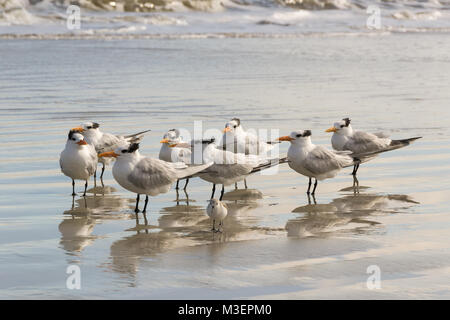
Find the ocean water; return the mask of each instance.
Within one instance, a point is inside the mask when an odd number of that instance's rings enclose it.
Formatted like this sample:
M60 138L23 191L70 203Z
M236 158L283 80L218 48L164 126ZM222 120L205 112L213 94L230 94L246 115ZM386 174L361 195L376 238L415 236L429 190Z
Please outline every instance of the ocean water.
M89 11L78 32L68 31L59 15L64 6L45 1L21 6L25 15L40 21L27 24L1 14L0 41L0 243L0 297L7 299L43 299L132 298L136 299L341 298L439 298L450 298L449 204L450 80L450 46L445 16L448 2L376 2L382 7L382 21L397 21L376 31L365 28L367 1L337 1L343 8L305 8L267 2L224 2L234 8L196 10L179 7L175 10L132 13L126 10ZM103 131L126 135L151 128L141 144L142 154L157 157L163 134L172 127L193 131L195 121L201 121L204 131L223 128L226 121L238 116L246 129L269 129L282 136L299 129L311 129L313 142L330 148L330 135L323 131L340 119L351 116L354 128L371 132L385 132L393 138L424 137L408 147L389 152L364 165L359 170L359 193L352 188L351 168L343 170L336 178L319 183L315 199L306 197L307 179L282 164L275 175L257 175L247 178L249 189L228 187L225 198L230 210L222 234L213 234L205 209L212 185L197 179L191 180L187 193L173 191L150 199L146 218L133 214L135 195L121 188L112 177L110 166L105 173L104 186L91 180L86 198L81 197L82 183L77 182L77 197L71 198L71 181L60 172L58 161L69 129L89 120L99 122ZM285 25L248 22L271 15L280 17L281 12L303 21L303 14L311 20ZM389 19L389 13L402 12L440 12L435 19ZM76 265L81 270L81 290L67 288L68 267ZM369 270L379 269L381 289L368 289ZM185 25L142 23L142 19L170 19L186 20ZM139 31L118 32L117 26L146 25ZM289 145L281 143L280 154L285 154ZM88 2L83 2L82 10L88 10Z

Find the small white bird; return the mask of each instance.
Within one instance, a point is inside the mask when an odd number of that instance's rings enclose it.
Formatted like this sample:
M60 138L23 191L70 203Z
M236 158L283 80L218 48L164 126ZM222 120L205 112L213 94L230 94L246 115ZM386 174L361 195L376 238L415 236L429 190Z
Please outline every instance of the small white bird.
M188 166L182 162L174 163L168 162L143 156L139 153L139 143L133 143L118 148L114 151L107 152L99 154L99 157L112 157L116 158L112 171L114 179L125 189L137 194L135 213L139 212L138 206L140 194L146 194L145 205L143 211L145 214L148 201L148 196L154 196L168 192L172 184L179 179L188 177L211 166L213 162L195 166Z
M169 162L182 162L188 164L190 163L191 156L191 152L188 148L171 147L169 146L180 143L185 143L180 135L179 130L175 129L170 129L165 135L164 133L163 139L159 142L162 143L159 155L159 159ZM184 188L185 191L189 182L189 178L187 178ZM179 180L177 180L176 187L177 191L179 188Z
M85 180L85 187L83 196L85 196L88 184L89 177L94 174L97 164L97 154L93 146L88 144L84 139L82 135L72 130L68 133L68 139L64 149L60 155L60 167L63 174L71 178L72 178L73 196L75 196L75 180Z
M331 140L333 149L339 151L343 151L347 150L352 152L354 157L356 158L360 155L377 154L383 152L401 148L408 145L415 140L419 139L420 137L398 140L390 140L387 135L382 133L376 133L372 134L361 131L354 131L351 125L351 119L345 118L339 122L335 122L333 126L326 130L326 132L333 132ZM352 174L356 175L358 169L361 162L362 161L355 163Z
M143 131L135 134L125 136L115 135L108 133L103 132L99 129L100 125L95 122L87 122L82 125L83 126L72 128L72 130L81 133L84 137L87 143L93 145L97 153L109 152L114 150L120 146L129 143L139 143L143 138L143 134L152 130ZM110 164L114 158L100 158L99 162L103 164L100 179L102 180L105 168L105 166ZM94 178L96 178L96 171L94 174Z
M228 214L228 210L226 204L221 201L217 199L214 198L210 200L206 210L208 216L213 220L213 224L212 231L215 232L220 232L220 227L224 226L223 225L223 221L227 215ZM216 220L220 222L217 229L215 228L215 224Z
M224 193L224 187L245 179L248 175L271 167L284 162L285 159L270 159L264 156L250 155L246 155L242 153L235 153L218 148L213 137L212 139L193 140L190 144L184 143L172 145L191 149L191 163L204 163L213 162L214 164L206 169L195 175L213 184L211 199L214 197L216 184L222 184L221 196L218 200L222 200Z
M331 151L323 147L314 145L311 141L311 130L301 130L292 132L289 136L284 136L277 139L280 141L289 141L291 144L288 150L287 159L290 167L297 172L305 176L309 177L309 183L307 193L309 195L312 182L312 178L315 178L314 188L311 194L314 195L319 180L322 180L335 177L340 170L345 167L352 166L354 163L354 159L347 153L351 152L337 152Z

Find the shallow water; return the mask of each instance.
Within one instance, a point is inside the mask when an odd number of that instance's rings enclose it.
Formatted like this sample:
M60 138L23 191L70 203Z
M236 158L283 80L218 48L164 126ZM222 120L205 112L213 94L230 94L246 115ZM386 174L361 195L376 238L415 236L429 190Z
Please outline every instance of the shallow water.
M422 34L380 35L368 37L328 36L287 39L265 38L241 39L165 39L108 41L98 40L0 40L1 177L0 210L0 297L9 299L76 298L354 298L450 298L449 203L450 113L449 108L450 45L444 34ZM424 136L410 146L385 154L362 166L359 172L360 191L354 193L349 169L343 170L336 178L319 184L316 200L306 198L307 179L281 165L276 176L256 175L248 178L249 190L229 191L225 199L231 210L222 234L212 234L204 208L212 187L204 181L192 180L188 187L189 204L181 190L177 203L175 190L150 200L147 220L134 214L134 195L115 184L109 167L105 174L105 187L90 185L87 198L77 196L72 203L70 180L60 173L58 159L69 129L86 121L98 121L104 131L123 134L152 129L141 144L142 153L156 157L160 146L159 141L166 130L174 127L192 130L196 120L202 120L203 128L223 128L225 122L235 116L240 117L245 128L278 130L283 135L295 129L312 129L314 143L329 146L330 136L323 131L337 120L350 115L355 128L374 132L385 131L395 138ZM66 289L66 268L73 263L81 268L81 290ZM373 264L381 269L381 289L368 290L366 269ZM82 192L82 183L77 183L77 191ZM279 148L285 154L289 145Z

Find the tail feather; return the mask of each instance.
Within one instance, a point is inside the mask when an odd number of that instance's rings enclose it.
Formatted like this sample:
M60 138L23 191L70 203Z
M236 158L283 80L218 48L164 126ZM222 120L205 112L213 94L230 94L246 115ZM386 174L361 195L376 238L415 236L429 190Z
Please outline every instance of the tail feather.
M124 136L125 139L129 139L137 137L152 130L147 130L143 131L133 134L127 135L129 136Z
M270 168L279 164L286 163L288 162L288 158L286 157L278 159L272 159L265 163L261 164L253 169L250 173L251 174Z
M179 179L190 178L194 176L199 172L204 170L214 164L211 161L210 163L198 165L191 165L185 168L181 169L177 169L177 178Z
M415 137L411 138L398 140L392 140L389 146L385 148L375 151L358 154L349 155L354 158L356 163L366 162L372 159L378 155L379 154L389 151L398 149L407 146L416 140L421 138L423 137Z

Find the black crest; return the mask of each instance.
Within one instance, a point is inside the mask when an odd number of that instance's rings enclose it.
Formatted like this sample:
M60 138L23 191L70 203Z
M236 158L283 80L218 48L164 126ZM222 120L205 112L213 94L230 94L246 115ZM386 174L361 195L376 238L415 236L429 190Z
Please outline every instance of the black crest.
M202 143L206 144L210 144L215 142L215 138L213 137L214 138L206 139L202 139Z
M238 118L234 118L230 120L232 121L236 121L237 122L237 126L240 126L240 119Z
M350 125L351 119L349 118L345 118L341 120L345 121L345 127L348 127Z
M312 134L311 130L305 130L302 136L305 137L311 136Z
M93 123L92 128L97 129L95 128L99 128L100 125L98 123L94 122Z
M68 136L69 141L71 139L72 139L74 134L77 133L78 133L78 132L74 130L70 130Z
M139 149L139 143L132 143L128 148L128 153L132 153Z

